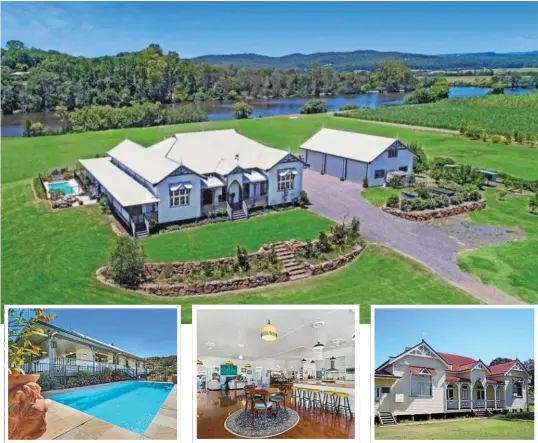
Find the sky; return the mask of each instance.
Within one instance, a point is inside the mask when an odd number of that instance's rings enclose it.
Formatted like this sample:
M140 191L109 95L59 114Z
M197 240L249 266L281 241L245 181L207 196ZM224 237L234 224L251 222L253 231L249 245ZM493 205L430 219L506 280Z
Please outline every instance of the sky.
M305 53L367 49L431 54L488 51L505 52L538 50L538 2L382 2L209 2L2 2L2 45L11 40L22 40L26 45L84 56L112 55L125 51L137 51L153 43L159 44L165 52L173 50L185 58L208 54L254 53L277 56L296 52Z
M123 308L101 309L69 309L55 308L46 310L46 315L54 311L56 315L51 324L67 330L73 330L106 343L112 343L116 346L126 351L144 358L148 357L177 355L177 309L127 309Z
M435 351L460 355L482 360L487 366L495 357L518 358L523 361L534 357L534 311L530 309L449 309L445 308L431 309L387 309L376 309L374 318L375 328L375 343L374 351L376 368L390 356L395 356L405 351L405 348L417 345L423 338Z

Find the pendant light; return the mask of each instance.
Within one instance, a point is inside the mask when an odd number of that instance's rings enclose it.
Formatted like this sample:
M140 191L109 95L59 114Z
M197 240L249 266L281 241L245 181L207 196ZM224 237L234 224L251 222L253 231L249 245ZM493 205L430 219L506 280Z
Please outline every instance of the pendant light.
M203 362L201 360L197 360L197 365L203 365Z
M275 326L270 323L270 320L268 320L266 325L261 328L261 336L262 340L267 341L273 341L277 340L278 336L277 330Z
M304 350L303 352L303 357L301 361L302 363L306 363L307 361L304 357Z
M323 350L325 346L319 340L319 328L318 331L318 340L316 344L315 344L313 348L315 351L319 351Z
M315 364L315 361L313 360L309 363L314 364Z

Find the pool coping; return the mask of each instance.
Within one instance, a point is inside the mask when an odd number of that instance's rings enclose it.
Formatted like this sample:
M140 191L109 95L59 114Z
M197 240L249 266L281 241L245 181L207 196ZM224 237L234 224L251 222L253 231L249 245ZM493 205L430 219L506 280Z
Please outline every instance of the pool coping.
M87 439L88 435L91 439L104 440L116 440L120 439L131 440L147 439L158 440L177 440L178 434L177 401L177 384L173 385L172 389L153 418L147 429L141 434L118 426L87 413L63 404L47 397L60 393L66 393L104 385L126 383L122 381L60 390L48 391L43 393L50 410L47 419L47 432L39 439L48 440L64 439L68 436L70 440ZM146 383L170 383L164 382L141 382Z
M46 399L53 395L68 393L97 387L106 386L131 382L144 383L154 383L173 384L170 382L149 382L138 380L123 380L123 381L103 383L85 386L81 386L77 387L52 390L42 392L41 395Z
M62 182L66 182L70 185L74 192L75 188L75 187L79 188L79 185L76 180L77 179L71 178L66 180L67 179L52 181L44 181L43 183L46 193L48 199L50 199L50 193L49 186L52 184ZM82 194L79 192L75 192L72 194L69 195L71 196L78 197Z

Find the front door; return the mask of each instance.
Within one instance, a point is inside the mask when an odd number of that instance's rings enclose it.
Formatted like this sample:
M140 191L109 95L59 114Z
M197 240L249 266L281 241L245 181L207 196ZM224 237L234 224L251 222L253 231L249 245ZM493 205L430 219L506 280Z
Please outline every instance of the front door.
M234 180L228 188L227 199L228 203L232 206L239 206L242 201L242 188L238 181Z
M391 412L391 388L387 386L376 386L375 389L375 400L379 403L378 408L378 412Z
M132 220L136 225L145 223L144 222L144 214L142 213L142 209L141 205L136 205L138 206L132 206L130 210Z

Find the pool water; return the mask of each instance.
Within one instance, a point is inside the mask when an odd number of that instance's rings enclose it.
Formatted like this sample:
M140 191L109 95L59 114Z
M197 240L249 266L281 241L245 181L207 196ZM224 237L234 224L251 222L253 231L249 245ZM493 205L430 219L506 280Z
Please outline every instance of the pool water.
M174 386L172 383L130 382L123 382L94 387L61 394L51 395L50 399L94 416L98 418L136 433L143 434L147 429Z
M74 194L74 191L72 187L69 182L65 181L60 181L62 182L57 182L49 183L48 185L48 189L49 193L54 190L58 190L61 191L67 196Z

